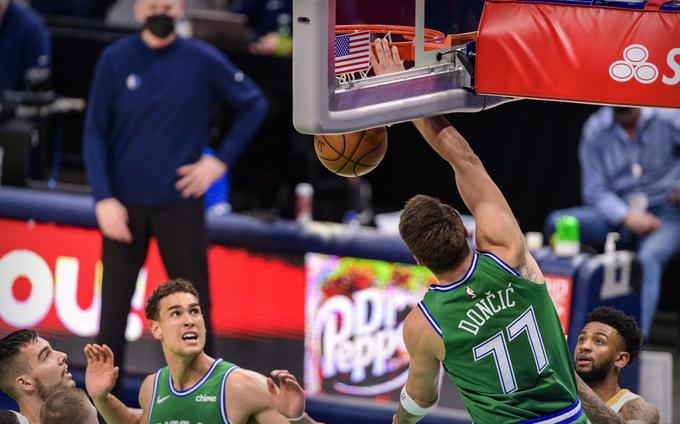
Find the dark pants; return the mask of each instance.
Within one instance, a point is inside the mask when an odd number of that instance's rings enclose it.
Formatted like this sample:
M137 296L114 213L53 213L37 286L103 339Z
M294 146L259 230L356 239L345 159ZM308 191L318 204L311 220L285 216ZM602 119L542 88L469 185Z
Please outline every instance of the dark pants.
M120 366L119 385L122 380L126 342L125 333L127 318L139 271L145 262L150 238L153 235L157 240L162 260L170 279L181 278L191 281L195 286L198 292L207 332L205 349L208 354L212 354L213 346L210 315L211 308L208 284L207 259L207 234L205 226L203 199L199 198L174 205L155 207L126 205L129 220L128 224L133 237L131 244L117 242L104 237L102 254L103 268L100 327L97 343L109 345L115 356L116 364Z

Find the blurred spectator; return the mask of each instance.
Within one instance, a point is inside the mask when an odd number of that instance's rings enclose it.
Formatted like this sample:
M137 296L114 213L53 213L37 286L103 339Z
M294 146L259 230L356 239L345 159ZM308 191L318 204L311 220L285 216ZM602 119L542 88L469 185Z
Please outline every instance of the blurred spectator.
M256 132L266 113L268 103L256 85L216 49L200 40L178 38L174 32L174 25L184 12L183 0L136 0L135 17L144 24L141 32L124 38L106 48L98 62L90 94L83 138L86 169L96 203L96 217L103 236L103 280L99 343L109 345L119 363L124 364L125 332L127 317L139 270L144 263L150 238L155 236L169 278L185 278L194 282L199 293L208 334L212 334L206 253L206 236L203 196L210 184L224 175ZM216 101L223 102L236 112L232 124L215 156L202 154L209 139L211 108ZM212 340L207 340L206 351L212 351Z
M30 8L22 7L9 0L0 0L0 93L6 90L14 90L21 91L26 88L25 81L27 71L36 67L44 68L50 65L50 39L41 17Z
M104 20L110 7L115 4L117 0L32 0L32 6L43 15L56 15L73 16L90 18Z
M555 211L549 215L544 229L546 240L553 234L556 220L563 215L574 215L580 222L581 242L597 247L602 247L608 232L615 231L621 233L623 246L636 248L643 270L643 282L641 297L641 324L644 336L648 336L657 305L663 268L673 255L680 251L680 117L677 111L645 108L603 107L586 120L579 147L582 195L585 206Z
M275 54L286 56L290 55L292 50L292 0L239 0L234 5L232 10L237 13L242 13L247 15L250 28L255 32L256 40L249 46L249 50L253 53L270 55Z
M40 412L40 424L98 424L97 411L85 392L81 389L75 388L68 388L56 392L49 396L42 405Z

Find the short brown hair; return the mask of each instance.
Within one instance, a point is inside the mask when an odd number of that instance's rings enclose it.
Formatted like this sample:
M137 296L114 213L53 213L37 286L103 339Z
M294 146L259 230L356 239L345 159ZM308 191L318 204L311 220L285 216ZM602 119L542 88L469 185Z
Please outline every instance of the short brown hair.
M61 424L86 423L89 415L86 406L90 401L87 395L82 389L74 388L65 388L54 393L47 398L40 409L40 420L42 424Z
M15 376L26 371L27 364L23 364L17 363L16 359L23 347L33 343L37 340L38 336L36 331L29 329L23 329L11 333L0 339L0 389L14 399L15 394L13 388L13 380Z
M166 282L157 287L152 294L148 297L145 308L145 315L147 319L157 321L159 317L159 309L160 301L165 297L175 293L189 293L193 295L198 299L199 298L198 293L192 283L186 280L177 278Z
M400 235L413 255L434 273L439 274L455 268L469 254L469 248L466 241L466 231L463 223L459 215L454 208L433 197L425 195L416 195L407 202L400 217L399 228Z

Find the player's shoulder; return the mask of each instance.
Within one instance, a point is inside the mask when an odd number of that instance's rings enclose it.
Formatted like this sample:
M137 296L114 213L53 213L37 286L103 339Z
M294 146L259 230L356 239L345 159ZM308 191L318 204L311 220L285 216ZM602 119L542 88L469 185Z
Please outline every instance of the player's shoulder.
M432 352L436 348L436 343L441 341L440 329L432 313L427 307L424 302L420 302L418 306L414 307L404 320L403 327L403 338L411 354L413 354L412 350Z
M140 387L138 395L138 401L141 407L145 414L150 410L150 406L152 402L153 393L156 376L159 373L157 373L147 375L143 381Z
M248 392L249 391L253 391L257 392L262 390L266 390L266 377L261 374L254 371L242 368L235 368L230 374L226 380L227 388L237 390Z
M223 61L227 59L224 53L215 46L202 40L192 37L178 37L177 42L181 44L182 48L190 54L197 58L209 61Z
M104 48L100 56L100 60L107 60L114 59L118 57L124 58L125 60L129 60L130 52L142 45L142 42L139 33L135 33L123 37L111 43Z
M637 421L645 423L654 424L660 422L660 417L658 409L653 404L638 396L636 398L629 400L623 404L619 412L619 413L626 421Z
M33 9L31 7L25 6L10 2L10 7L14 8L15 14L14 12L13 17L19 25L27 29L32 29L38 31L45 31L45 27L43 18Z
M249 411L259 411L269 406L269 394L266 385L266 377L263 375L254 371L241 368L235 368L229 375L226 381L225 393L226 401L230 404L237 404Z

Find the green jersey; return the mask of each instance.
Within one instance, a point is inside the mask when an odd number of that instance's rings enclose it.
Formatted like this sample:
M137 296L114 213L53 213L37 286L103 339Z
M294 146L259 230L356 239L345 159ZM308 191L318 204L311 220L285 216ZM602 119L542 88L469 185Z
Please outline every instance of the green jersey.
M458 388L464 404L474 421L481 424L522 422L559 424L564 423L587 423L580 405L571 357L561 325L545 284L537 284L520 277L517 272L491 253L475 252L470 267L463 278L447 285L432 285L418 306L437 333L442 337L446 350L443 367Z
M212 424L221 423L230 424L227 415L225 400L225 387L227 378L232 371L238 367L221 359L216 359L205 375L192 387L183 391L176 390L173 385L171 375L167 366L161 369L155 375L152 401L149 413L148 424Z

